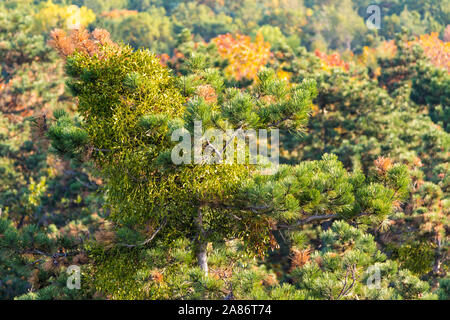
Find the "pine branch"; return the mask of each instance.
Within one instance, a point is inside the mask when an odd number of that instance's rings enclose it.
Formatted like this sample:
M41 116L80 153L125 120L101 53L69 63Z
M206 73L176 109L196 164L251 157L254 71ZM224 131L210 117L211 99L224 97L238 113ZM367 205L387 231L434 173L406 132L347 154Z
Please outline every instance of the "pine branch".
M293 115L289 115L291 116L288 116L284 118L267 125L268 128L277 127L282 123L288 120L292 120L290 119L294 116Z
M304 219L298 221L294 224L290 225L279 225L276 227L283 229L291 229L302 226L306 224L307 224L318 221L323 222L325 221L338 219L342 218L342 216L338 214L333 214L335 215L317 215L308 217ZM353 218L369 215L369 213L361 213Z
M154 238L159 232L166 224L167 222L167 218L165 218L162 223L158 228L151 236L151 237L142 242L138 244L133 244L133 245L121 243L117 245L122 246L130 248L141 246L143 246L147 244L153 240Z
M349 269L347 268L346 278L345 281L344 286L341 291L337 298L338 299L345 296L352 288L354 285L356 281L355 275L356 269L356 265L352 265L351 269L352 273L352 282L350 286L346 289L347 282L348 272Z

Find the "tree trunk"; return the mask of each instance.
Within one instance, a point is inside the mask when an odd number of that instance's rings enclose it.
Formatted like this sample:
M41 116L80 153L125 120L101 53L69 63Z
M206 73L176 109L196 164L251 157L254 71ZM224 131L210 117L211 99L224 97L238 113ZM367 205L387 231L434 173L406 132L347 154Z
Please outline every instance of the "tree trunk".
M197 242L196 255L198 263L199 266L206 276L208 273L207 252L207 248L206 233L203 226L202 211L201 207L198 210L198 214L196 220L196 224L198 231L198 237Z
M432 270L435 275L439 275L441 267L442 259L441 250L442 244L441 240L438 240L437 242L437 246L435 250L435 262Z

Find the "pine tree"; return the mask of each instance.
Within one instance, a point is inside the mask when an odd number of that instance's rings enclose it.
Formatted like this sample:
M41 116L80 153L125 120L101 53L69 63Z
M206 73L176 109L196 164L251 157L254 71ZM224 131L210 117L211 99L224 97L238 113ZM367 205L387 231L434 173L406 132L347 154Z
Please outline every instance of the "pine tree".
M429 109L431 119L438 124L448 132L450 129L450 91L450 75L444 70L435 67L425 60L418 63L416 68L417 74L412 80L411 99L419 104L425 104L429 105Z
M420 280L407 269L401 269L396 262L386 259L385 255L379 251L372 235L365 233L343 221L335 221L329 230L320 232L320 237L322 244L322 249L317 251L308 258L310 262L302 267L295 263L290 273L295 287L303 291L309 299L324 299L336 300L361 298L368 299L436 299L429 292L429 284Z
M103 273L110 268L117 271L124 255L133 260L139 249L149 244L156 236L163 241L175 241L186 237L193 241L192 252L196 255L199 268L208 275L207 244L228 239L242 239L247 251L264 255L268 247L276 244L271 231L279 224L289 228L319 221L334 219L350 219L367 216L381 222L393 209L393 203L404 197L408 191L409 180L406 167L400 165L386 169L385 176L365 178L361 173L349 175L335 157L327 156L320 162L279 169L273 177L258 174L258 166L248 163L224 164L217 161L195 164L174 165L169 158L175 144L169 139L174 130L181 128L193 134L195 130L195 121L201 121L204 130L213 128L225 132L229 128L254 129L278 126L300 131L305 125L315 91L315 82L306 80L294 87L278 79L272 70L261 71L254 86L245 90L225 89L212 70L195 70L187 84L185 78L174 79L153 54L145 50L133 51L130 47L117 45L109 41L106 31L96 30L90 35L82 29L67 36L60 31L53 32L53 44L66 58L66 70L70 78L68 85L79 100L78 107L80 120L73 120L63 113L57 113L48 133L55 151L80 159L84 156L98 167L105 182L105 191L111 212L108 219L111 223L91 249L99 272ZM215 149L213 159L220 160L227 145L215 146L203 135L203 147ZM185 98L177 87L184 88Z
M332 25L343 18L332 3L316 5L314 1L193 1L75 1L79 7L42 1L11 0L0 4L0 299L448 299L448 264L449 164L447 48L434 31L443 31L446 11L440 4L424 7L422 1L395 4L384 14L383 29L366 37L357 31L366 12L356 12L347 0L346 13L357 24L339 23L346 33L327 32L323 17ZM267 158L256 164L249 162L252 150L237 132L281 128L282 164L274 167ZM132 48L112 42L106 31L54 31L52 43L63 59L46 44L49 29L81 24L89 28L106 27L114 40L132 44ZM193 159L196 144L171 140L173 136L191 137L202 123L201 163L182 163ZM420 37L408 39L405 33L379 47L367 50L360 56L360 47L388 40L404 26ZM220 163L238 143L246 144L244 162ZM81 267L81 291L67 288L68 273L74 265ZM327 48L345 49L352 46L352 52L330 52ZM225 135L225 144L212 133L213 129ZM373 288L378 273L381 281Z

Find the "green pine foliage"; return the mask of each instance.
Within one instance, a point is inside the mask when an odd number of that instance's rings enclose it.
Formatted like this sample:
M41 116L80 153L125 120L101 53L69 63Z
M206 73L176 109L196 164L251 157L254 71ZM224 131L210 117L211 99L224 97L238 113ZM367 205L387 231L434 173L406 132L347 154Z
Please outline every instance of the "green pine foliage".
M448 41L448 8L434 1L395 1L383 10L383 28L375 32L364 27L368 1L343 1L339 6L330 1L234 1L143 1L137 0L53 1L62 8L71 4L91 8L97 16L85 31L42 33L38 12L47 1L11 0L0 5L0 299L38 300L59 299L316 299L344 300L363 299L449 299L448 263L449 165L449 72L430 63L419 46L408 45L409 37L435 31ZM174 133L195 133L197 120L202 122L202 136L211 128L232 138L227 130L280 129L281 165L273 168L267 161L256 164L249 162L250 148L245 148L246 159L240 163L220 163L228 144L218 144L214 137L205 137L200 148L210 155L200 162L175 164L171 158L179 142L171 140ZM255 79L232 80L225 71L230 61L222 58L211 38L230 32L262 37L271 44L272 56ZM372 46L395 38L396 54L374 53L371 62L359 62L364 46ZM314 50L340 50L348 67L327 65ZM81 290L70 290L68 269L74 265L81 267ZM61 27L65 23L48 20L48 28ZM52 38L55 50L46 42Z
M418 104L428 104L431 119L438 124L448 132L450 131L450 108L450 92L448 91L450 87L450 76L445 71L435 67L426 62L422 62L417 65L417 75L413 78L412 83L411 99Z
M302 267L294 267L290 274L296 287L301 290L307 292L307 298L314 299L329 299L333 300L352 299L416 299L420 298L429 299L436 298L431 295L423 295L429 286L426 282L421 281L406 269L400 269L397 263L386 259L385 255L379 251L372 235L366 233L342 221L337 221L326 231L321 232L322 249L310 256L311 262ZM374 269L379 271L379 282L372 278L375 274Z

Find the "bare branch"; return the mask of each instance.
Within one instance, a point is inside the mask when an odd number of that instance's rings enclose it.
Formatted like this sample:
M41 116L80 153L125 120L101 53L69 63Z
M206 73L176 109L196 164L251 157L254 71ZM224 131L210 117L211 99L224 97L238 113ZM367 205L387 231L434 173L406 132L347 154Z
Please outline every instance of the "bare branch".
M356 265L352 265L352 282L350 286L343 292L342 297L343 297L351 290L354 285L356 281L356 274L355 276L356 270Z
M344 285L339 294L337 297L337 299L341 299L340 298L344 292L346 288L347 284L348 274L349 270L347 267L346 271L346 275L345 278Z

